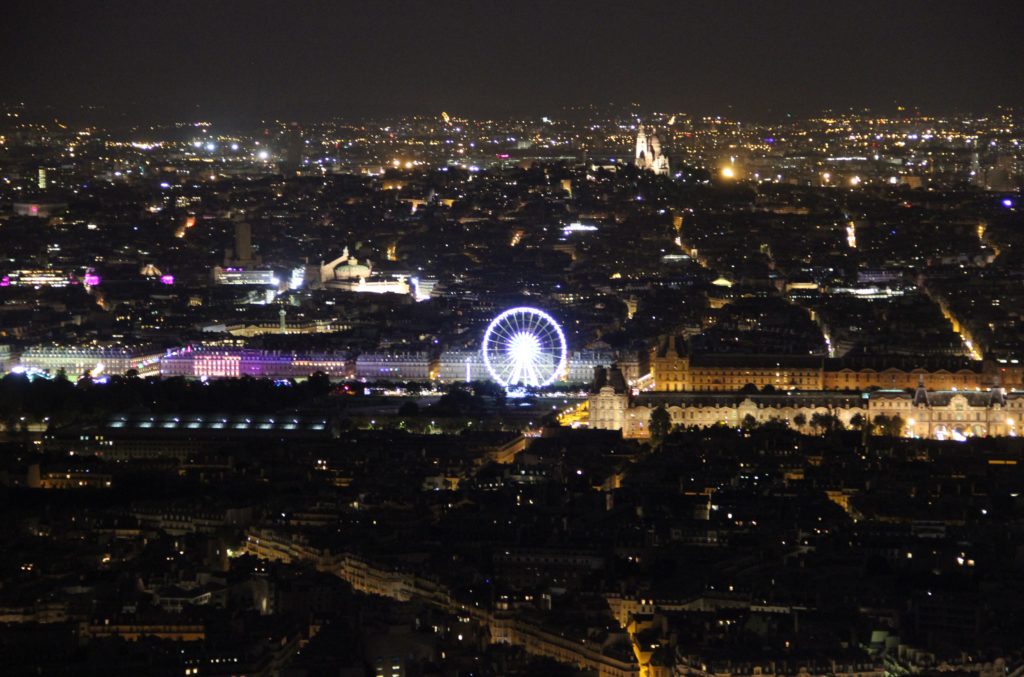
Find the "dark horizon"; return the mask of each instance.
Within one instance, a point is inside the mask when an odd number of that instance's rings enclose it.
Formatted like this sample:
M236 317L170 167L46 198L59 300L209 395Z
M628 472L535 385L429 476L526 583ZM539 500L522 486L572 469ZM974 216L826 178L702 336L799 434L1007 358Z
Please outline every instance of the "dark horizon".
M1024 5L996 1L977 6L959 2L776 3L718 2L714 3L598 2L585 4L452 2L437 6L393 3L308 2L282 10L266 2L169 3L113 2L89 6L19 1L9 3L0 58L5 101L52 107L57 114L70 117L81 106L102 106L104 122L142 123L202 119L233 126L271 118L306 121L336 117L375 117L448 112L456 116L556 115L569 105L636 102L644 112L667 111L772 121L829 110L872 109L891 113L899 105L937 115L989 111L1000 105L1022 106L1024 97L1019 64L1024 62L1024 45L1016 38L1024 24Z

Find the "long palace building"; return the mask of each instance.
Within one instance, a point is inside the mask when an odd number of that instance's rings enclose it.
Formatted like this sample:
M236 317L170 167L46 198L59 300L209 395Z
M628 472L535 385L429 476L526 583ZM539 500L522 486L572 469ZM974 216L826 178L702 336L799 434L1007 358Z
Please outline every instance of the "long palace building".
M690 355L681 339L663 338L650 354L652 388L643 392L632 390L619 367L597 368L587 405L590 428L621 431L625 437L648 438L651 411L664 406L673 425L705 427L721 424L737 427L750 422L781 421L794 428L810 431L815 414L834 416L848 428L854 420L874 421L879 417L899 421L903 435L925 438L962 439L973 436L1017 436L1024 427L1024 398L1020 364L956 359L927 359L902 356L834 359L817 356L723 355Z
M208 378L234 378L246 376L280 379L307 377L314 372L321 372L334 379L351 377L354 363L346 353L298 353L260 350L243 348L198 349L188 348L182 351L165 355L160 362L160 375L165 377Z
M995 387L1019 388L1023 385L1024 365L962 358L922 358L902 355L831 358L820 356L709 354L688 354L683 338L663 337L650 353L650 366L655 390L670 392L697 391L734 391L750 385L760 388L771 386L777 390L862 391L877 388L914 389L921 383L929 390L972 389Z

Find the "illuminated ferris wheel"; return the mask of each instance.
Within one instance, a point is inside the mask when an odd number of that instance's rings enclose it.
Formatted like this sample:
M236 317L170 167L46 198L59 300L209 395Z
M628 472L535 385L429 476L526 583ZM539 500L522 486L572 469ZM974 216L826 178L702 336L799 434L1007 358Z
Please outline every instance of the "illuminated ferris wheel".
M493 379L504 387L523 386L546 386L558 379L565 371L567 355L567 345L562 329L550 315L538 309L527 307L516 307L503 312L492 320L483 337L482 354L486 366Z

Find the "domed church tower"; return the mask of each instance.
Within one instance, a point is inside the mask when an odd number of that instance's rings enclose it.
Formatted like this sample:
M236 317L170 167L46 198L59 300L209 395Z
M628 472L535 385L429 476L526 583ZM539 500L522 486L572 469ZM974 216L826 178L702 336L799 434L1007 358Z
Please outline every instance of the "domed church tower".
M649 170L658 174L667 175L670 171L668 157L661 152L661 141L652 127L649 131L641 124L638 128L636 146L635 165L640 168Z
M644 126L641 124L638 128L636 142L635 163L637 167L645 168L651 154L651 150L648 141Z

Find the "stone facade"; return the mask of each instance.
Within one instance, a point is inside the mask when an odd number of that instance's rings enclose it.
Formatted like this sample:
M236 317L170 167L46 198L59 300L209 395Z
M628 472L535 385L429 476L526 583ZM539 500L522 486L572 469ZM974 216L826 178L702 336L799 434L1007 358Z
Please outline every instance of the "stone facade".
M966 390L1023 386L1021 370L1008 365L958 358L930 359L901 356L884 356L853 358L829 358L822 356L769 355L692 355L688 353L685 341L680 337L668 336L660 339L650 352L650 366L655 390L663 392L732 392L751 384L760 389L770 385L777 390L865 391L871 389L913 389L922 383L927 390Z
M636 166L642 169L650 170L656 174L667 175L671 172L668 157L662 153L660 139L653 128L647 129L641 124L638 129L636 142L635 161Z
M739 427L751 421L761 424L776 420L805 432L812 432L811 422L816 415L834 416L848 429L858 415L861 421L873 421L880 416L901 418L904 436L940 439L963 439L976 436L1016 436L1024 425L1024 391L1007 392L1001 388L982 390L928 390L920 380L917 389L881 389L868 392L805 390L786 392L651 392L632 394L616 367L607 370L599 369L588 400L589 426L596 429L619 430L628 438L647 438L651 412L660 405L666 408L673 426L702 428L718 425Z

